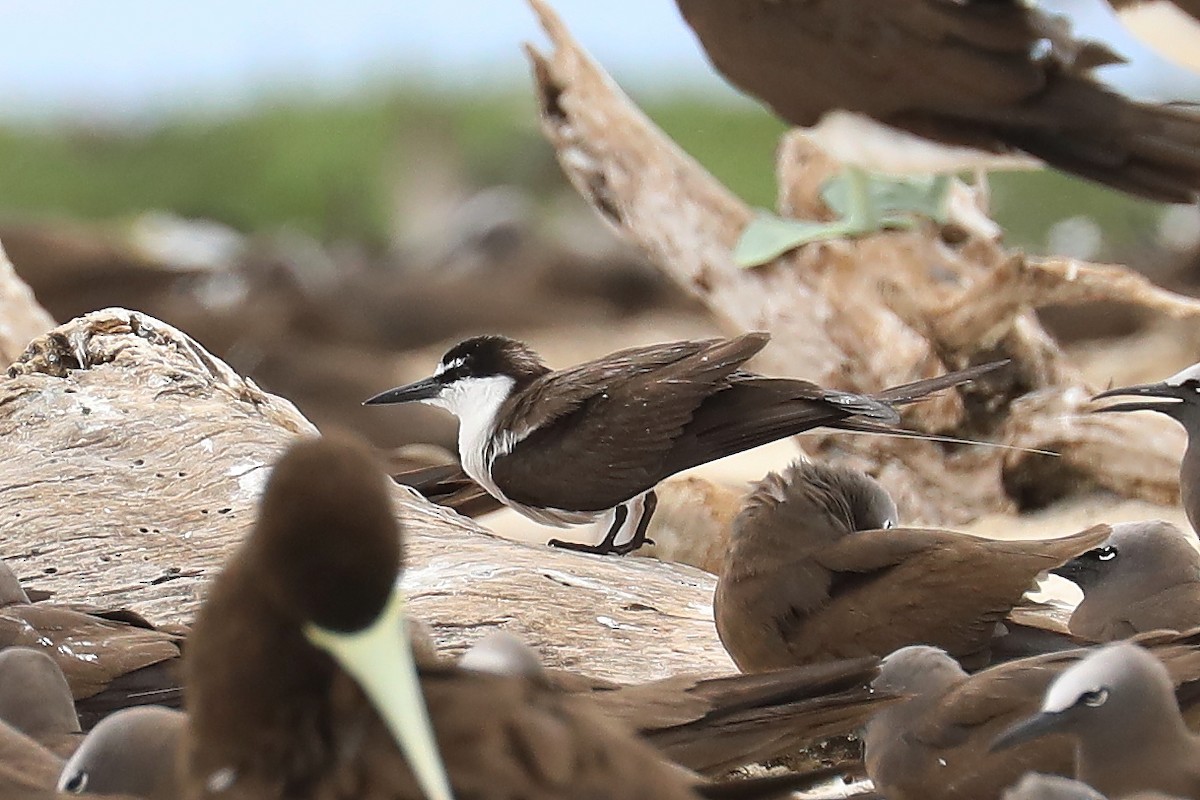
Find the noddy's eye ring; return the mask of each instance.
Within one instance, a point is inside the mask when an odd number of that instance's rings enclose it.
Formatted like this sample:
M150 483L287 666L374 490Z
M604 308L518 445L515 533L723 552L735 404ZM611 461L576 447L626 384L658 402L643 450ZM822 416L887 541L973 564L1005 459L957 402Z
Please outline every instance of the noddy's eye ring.
M1109 546L1098 548L1097 553L1097 558L1101 561L1109 561L1117 557L1118 551L1115 547Z
M1100 707L1108 700L1108 689L1101 688L1101 689L1086 692L1080 695L1078 702L1089 707Z
M74 794L82 794L86 790L88 782L88 773L84 771L75 772L62 786L62 790Z

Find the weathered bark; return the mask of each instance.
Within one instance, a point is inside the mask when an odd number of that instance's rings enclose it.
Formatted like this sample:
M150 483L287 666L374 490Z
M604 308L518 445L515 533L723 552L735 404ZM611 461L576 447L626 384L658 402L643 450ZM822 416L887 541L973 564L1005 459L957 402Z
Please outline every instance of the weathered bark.
M1058 481L1059 496L1098 484L1130 496L1161 500L1177 492L1177 462L1141 447L1151 441L1172 455L1182 447L1183 432L1141 415L1101 415L1080 424L1056 416L1085 414L1090 388L1033 316L1039 305L1118 300L1181 318L1200 317L1200 302L1163 291L1129 270L1062 259L1034 259L1008 251L990 239L939 231L934 225L806 246L757 269L738 269L730 251L752 212L655 127L581 48L543 0L530 0L554 47L548 55L529 47L544 130L571 182L618 232L641 247L669 277L701 300L732 330L768 330L774 338L755 364L770 373L800 376L843 388L869 390L996 358L1011 358L1012 365L975 388L914 406L905 417L915 427L1028 447L1060 449L1067 453L1072 483ZM953 524L987 512L1016 510L1030 496L1006 494L1005 488L1022 484L1020 471L1036 461L1000 449L955 451L927 442L814 434L802 440L808 452L855 464L877 475L898 500L906 521ZM827 215L818 190L835 166L798 132L786 136L779 157L782 213L803 217ZM1037 402L1016 402L1030 393Z
M133 311L109 309L78 318L33 341L0 384L0 524L4 536L1 554L28 587L54 591L56 600L129 607L160 623L191 620L208 578L217 571L254 519L255 503L274 459L294 437L317 432L289 402L260 390L174 327ZM619 680L647 679L680 671L731 670L711 621L712 577L692 569L646 559L596 558L504 541L485 534L473 523L397 487L393 497L409 538L407 583L415 616L428 622L445 647L461 648L494 627L506 627L539 648L549 663Z

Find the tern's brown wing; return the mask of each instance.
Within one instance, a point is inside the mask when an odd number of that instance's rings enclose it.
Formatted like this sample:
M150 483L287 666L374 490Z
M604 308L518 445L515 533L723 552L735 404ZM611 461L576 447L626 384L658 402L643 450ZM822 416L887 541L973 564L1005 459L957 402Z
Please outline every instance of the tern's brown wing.
M546 376L519 397L511 411L501 408L500 419L509 420L518 437L532 428L508 453L493 460L490 474L502 491L514 502L577 511L607 510L648 490L665 477L663 464L673 444L705 399L728 386L729 376L766 343L765 335L749 334L735 339L677 343L618 354L579 368Z
M813 126L829 110L842 109L862 114L939 142L965 145L998 152L1021 149L1061 169L1131 192L1163 201L1190 202L1200 188L1200 115L1173 108L1133 102L1098 84L1089 72L1096 64L1115 60L1097 45L1072 39L1062 22L1019 0L949 2L934 0L676 0L715 65L733 84L765 101L780 117L796 125Z
M578 365L549 373L535 380L501 408L499 414L518 438L523 438L529 431L570 415L585 405L606 399L604 395L614 389L629 391L629 386L638 387L645 378L655 376L690 359L704 359L716 362L730 373L764 347L769 340L769 334L754 332L730 339L683 340L624 349Z

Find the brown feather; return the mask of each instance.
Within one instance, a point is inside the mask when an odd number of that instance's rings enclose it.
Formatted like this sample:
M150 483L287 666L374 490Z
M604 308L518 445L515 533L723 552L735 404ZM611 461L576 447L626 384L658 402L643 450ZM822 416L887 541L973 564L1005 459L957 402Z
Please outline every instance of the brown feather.
M744 671L756 671L828 659L887 654L908 644L933 644L976 665L986 663L997 628L1038 575L1097 545L1109 536L1110 528L1103 525L1057 540L997 541L941 530L893 528L864 531L859 520L871 520L870 503L886 509L882 488L852 470L797 463L782 476L769 477L752 493L742 514L735 520L731 545L722 568L714 603L718 633L734 660Z

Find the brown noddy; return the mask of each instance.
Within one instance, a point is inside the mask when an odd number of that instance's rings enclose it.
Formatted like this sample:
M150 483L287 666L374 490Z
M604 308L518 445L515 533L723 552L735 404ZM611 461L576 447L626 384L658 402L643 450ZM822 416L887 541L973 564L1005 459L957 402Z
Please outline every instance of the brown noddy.
M151 800L177 800L183 796L178 779L178 755L187 717L180 711L160 706L144 705L119 710L106 717L89 732L63 767L57 782L57 790L74 794L128 794Z
M974 668L988 663L990 646L1007 614L1042 573L1099 544L1110 534L1103 524L1061 539L994 541L945 530L894 527L897 509L884 489L867 476L853 469L797 462L781 474L770 473L750 494L735 523L715 594L714 611L719 638L742 671L755 672L837 658L884 655L911 643L939 646Z
M1187 433L1188 442L1180 469L1180 493L1182 505L1194 531L1200 531L1200 363L1191 366L1160 382L1119 387L1107 390L1093 397L1093 401L1121 397L1131 397L1135 399L1099 408L1098 412L1123 412L1149 410L1161 413L1180 423Z
M1200 624L1200 554L1193 545L1194 538L1168 522L1154 520L1113 524L1111 536L1098 547L1084 553L1051 571L1077 584L1085 595L1070 618L1070 632L1097 642L1107 642L1158 629L1187 630Z
M55 660L44 651L23 647L10 647L0 651L0 719L44 746L60 754L73 750L78 743L76 736L81 730L70 688Z
M1138 102L1099 82L1094 68L1125 60L1103 43L1074 37L1068 21L1021 0L951 2L926 0L677 0L678 7L716 69L734 86L758 98L785 121L802 127L845 167L850 200L842 202L843 218L832 223L800 222L751 225L736 252L744 264L760 263L804 242L871 232L889 224L903 224L890 216L913 211L944 219L948 183L941 178L929 196L890 208L873 196L862 171L947 174L970 169L1003 168L1044 162L1066 172L1160 202L1193 203L1200 188L1200 112L1171 105Z
M1200 800L1200 738L1187 729L1174 694L1171 676L1163 663L1146 649L1127 641L1100 646L1061 673L1046 690L1040 711L1015 724L994 741L993 751L1040 741L1046 736L1068 734L1075 744L1077 778L1113 800L1147 791Z
M884 691L912 695L910 700L885 708L867 723L864 735L866 769L878 792L890 800L992 800L1029 770L1070 776L1073 767L1071 745L1066 739L1027 745L1008 753L990 754L987 749L994 737L1037 706L1040 695L1058 672L1041 658L1010 662L969 676L945 650L917 644L903 648L887 656L874 686Z
M137 614L124 610L84 609L48 601L31 603L12 594L4 596L10 601L0 606L0 649L18 646L43 651L54 659L70 686L81 724L86 729L112 711L130 705L150 703L177 704L182 701L177 671L182 637L175 633L157 629ZM7 565L0 561L0 585L19 585Z
M384 474L361 442L329 436L294 444L277 463L267 483L256 524L213 584L190 636L185 659L189 715L183 780L187 797L254 798L287 797L325 798L375 796L392 798L555 797L630 797L697 798L710 788L585 701L524 677L482 674L439 662L414 669L403 623L403 596L397 586L403 543ZM779 782L748 782L721 796L761 796L781 789Z
M624 685L563 670L543 668L535 653L512 635L501 631L484 638L464 654L458 664L465 668L505 674L541 675L550 684L566 691L590 696L603 713L633 729L673 761L702 774L721 775L746 764L761 763L798 753L808 745L855 732L877 710L900 699L871 685L878 672L879 659L870 657L814 664L767 673L711 677L696 675L678 675L642 684Z

